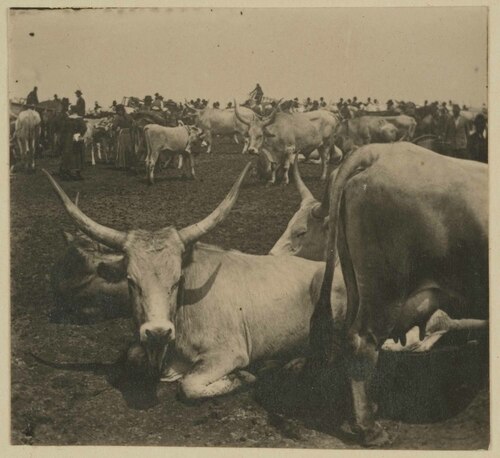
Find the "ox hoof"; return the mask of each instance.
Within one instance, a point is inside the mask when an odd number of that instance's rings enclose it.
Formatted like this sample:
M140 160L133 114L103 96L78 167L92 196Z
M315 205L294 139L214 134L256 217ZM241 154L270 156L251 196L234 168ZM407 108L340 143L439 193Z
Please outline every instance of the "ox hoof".
M362 445L366 447L377 448L383 447L391 444L391 441L389 435L385 429L379 424L375 422L375 426L371 429L364 430L361 434L361 439Z

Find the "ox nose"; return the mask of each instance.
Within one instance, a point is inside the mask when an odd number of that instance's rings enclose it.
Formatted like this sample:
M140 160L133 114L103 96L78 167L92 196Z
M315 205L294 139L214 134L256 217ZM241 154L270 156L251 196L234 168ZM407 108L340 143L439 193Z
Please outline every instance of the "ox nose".
M153 323L149 322L142 325L140 329L140 339L146 350L149 372L154 379L160 378L162 373L169 344L173 341L175 336L174 326L171 322L159 323Z
M252 154L257 154L257 150L255 148L251 147L248 150L249 153Z
M175 338L175 334L174 327L173 323L167 321L161 323L151 322L147 322L142 325L140 329L140 338L142 342L147 343L153 343L158 342L167 343Z

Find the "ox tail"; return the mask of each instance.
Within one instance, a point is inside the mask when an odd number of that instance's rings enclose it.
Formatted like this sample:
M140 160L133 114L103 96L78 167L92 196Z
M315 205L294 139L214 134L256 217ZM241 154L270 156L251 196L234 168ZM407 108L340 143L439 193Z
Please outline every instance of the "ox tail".
M341 347L345 341L345 332L352 322L357 312L358 304L349 299L348 303L345 323L334 323L331 299L331 294L337 258L337 244L341 222L341 210L344 192L346 186L351 178L370 167L376 161L376 156L371 152L368 146L354 151L347 157L338 170L334 182L330 176L330 184L327 188L319 211L324 210L322 215L315 214L315 216L327 217L326 208L328 208L329 222L326 265L320 292L310 323L310 340L311 362L314 365L324 366L332 363L336 356L342 354ZM350 269L350 262L348 249L342 251L343 258L341 263ZM358 288L354 278L349 280L345 274L350 272L344 272L346 284L346 288ZM347 298L357 297L357 291L348 291Z

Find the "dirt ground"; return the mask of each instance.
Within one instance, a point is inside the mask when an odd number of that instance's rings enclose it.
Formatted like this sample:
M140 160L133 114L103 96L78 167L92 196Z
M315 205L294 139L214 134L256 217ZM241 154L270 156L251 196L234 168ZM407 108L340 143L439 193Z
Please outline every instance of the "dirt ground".
M11 177L11 312L12 444L57 445L147 445L324 448L358 448L343 422L346 407L342 381L335 387L329 378L307 382L291 379L278 371L264 376L256 386L246 391L191 405L177 401L175 384L153 385L125 374L118 360L132 339L132 321L126 317L87 325L57 324L49 318L54 305L49 280L50 269L66 247L60 229L74 229L45 177L38 171L33 175L16 174ZM63 182L62 186L72 198L80 190L80 207L95 220L118 229L138 228L153 229L170 224L180 228L206 216L224 197L249 157L236 153L241 147L222 140L212 155L202 154L197 158L198 181L183 181L175 170L162 171L155 186L147 186L143 176L132 176L104 164L86 168L83 182ZM238 202L228 218L202 241L257 254L266 254L279 237L299 203L299 196L293 184L268 188L254 178L249 178L243 186ZM393 438L392 449L468 449L487 448L489 443L489 394L485 380L471 390L469 384L454 389L456 399L463 400L459 411L433 422L415 424L397 419L380 419ZM318 198L323 194L319 165L300 165L304 180ZM55 158L43 158L37 165L56 172L59 163ZM429 386L428 397L438 403L444 393ZM407 381L401 380L393 386L403 386ZM425 370L414 373L426 377Z

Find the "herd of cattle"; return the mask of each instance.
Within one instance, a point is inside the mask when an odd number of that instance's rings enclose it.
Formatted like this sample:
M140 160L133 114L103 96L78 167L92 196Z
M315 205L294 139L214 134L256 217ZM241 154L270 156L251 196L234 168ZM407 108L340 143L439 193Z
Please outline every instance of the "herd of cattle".
M130 138L136 155L142 158L151 184L158 158L179 156L179 165L184 159L194 177L193 145L204 140L210 153L214 135L238 135L244 142L243 153L257 154L257 161L248 163L221 204L203 220L186 228L165 227L152 231L136 229L125 232L101 225L83 213L48 172L44 171L79 232L67 235L68 249L53 271L52 286L59 309L70 309L82 300L81 314L100 314L99 298L111 301L136 320L137 342L128 350L128 363L148 376L168 382L178 380L183 397L195 400L225 394L257 380L246 368L255 361L272 359L293 352L299 357L288 364L289 370L316 370L345 357L351 381L355 428L364 446L387 444L388 434L375 420L375 408L368 386L375 370L379 351L429 351L443 333L457 329L487 329L489 296L488 269L488 165L445 156L409 142L426 129L414 117L403 114L392 116L356 116L346 120L326 109L297 114L281 110L278 102L266 117L236 103L232 109L189 107L192 124L169 125L160 114L149 112L130 113L134 121ZM268 255L252 255L208 245L198 241L227 217L235 203L246 175L254 165L259 175L274 184L280 177L287 184L290 167L301 198L300 207ZM111 154L113 117L88 120L86 141L93 161ZM307 160L317 151L322 164L321 178L327 184L322 201L317 201L299 176L299 153ZM36 111L24 110L18 116L14 130L22 152L33 148L24 119ZM50 143L57 135L46 122L45 131ZM340 165L327 177L330 162Z
M159 158L164 162L177 157L179 169L186 163L185 172L194 178L195 174L193 150L201 144L207 147L207 153L211 153L214 136L233 136L237 143L240 139L244 143L242 152L260 155L256 170L260 178L273 184L280 178L286 184L289 180L289 170L295 153L299 153L307 159L322 161L321 179L326 180L328 163L339 163L343 155L347 155L360 146L372 143L390 143L398 141L411 141L443 154L452 155L442 140L445 120L449 115L441 113L434 104L418 108L411 104L402 105L389 112L368 112L349 107L347 114L339 112L336 106L326 106L314 111L303 112L291 111L280 99L259 110L246 104L240 106L235 102L231 107L224 109L209 107L197 108L187 102L173 113L137 109L128 113L130 124L130 147L140 163L144 164L148 180L152 185ZM14 115L11 107L12 159L18 158L29 169L35 169L35 152L40 141L45 144L45 148L57 153L58 133L53 121L60 106L55 101L41 102L37 110L24 110ZM117 136L116 113L103 113L86 118L87 131L84 137L86 151L93 166L98 160L112 161L116 152ZM478 112L462 111L461 115L470 123L470 131L474 131L473 122Z

